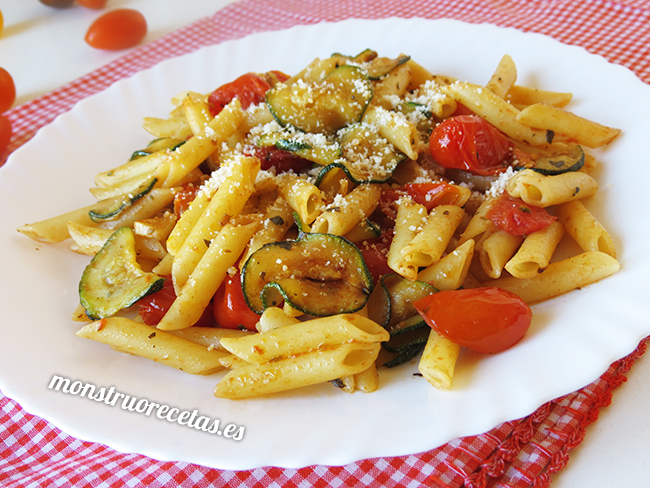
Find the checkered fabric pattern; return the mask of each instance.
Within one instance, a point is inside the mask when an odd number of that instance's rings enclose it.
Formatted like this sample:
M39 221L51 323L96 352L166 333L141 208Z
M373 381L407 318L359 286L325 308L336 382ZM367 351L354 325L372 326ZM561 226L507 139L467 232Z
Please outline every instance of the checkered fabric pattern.
M310 466L302 469L267 467L243 471L217 470L182 462L161 462L136 454L121 454L101 444L81 441L65 434L44 420L26 413L16 402L0 394L0 485L7 488L60 486L65 487L167 486L192 487L225 486L263 487L414 487L425 486L458 487L542 487L550 485L550 476L566 464L569 452L583 440L586 427L597 419L600 408L610 403L612 393L625 379L625 374L647 347L644 340L633 354L613 364L603 376L583 389L543 405L529 417L501 424L485 434L458 439L431 451L405 456L364 460L341 467ZM579 45L631 70L644 82L650 82L650 2L638 0L617 1L581 0L412 0L408 2L401 0L311 0L308 4L300 0L242 0L139 49L50 93L7 112L15 130L9 152L28 141L38 129L69 109L78 101L108 87L114 82L171 57L185 54L204 46L242 37L254 32L283 29L295 25L357 18L414 17L455 19L471 23L489 23L547 35L567 44Z

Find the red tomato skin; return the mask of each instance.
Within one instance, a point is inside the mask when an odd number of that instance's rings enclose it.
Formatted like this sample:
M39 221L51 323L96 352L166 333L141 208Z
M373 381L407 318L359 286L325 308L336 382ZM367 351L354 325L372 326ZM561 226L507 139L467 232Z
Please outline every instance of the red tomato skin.
M291 153L291 152L279 149L273 146L268 147L255 147L250 156L256 156L260 161L260 169L265 170L275 168L276 173L281 173L291 171L298 173L312 167L312 162Z
M481 175L494 175L505 169L504 163L512 148L510 141L494 127L479 116L471 115L461 115L455 117L451 117L438 124L430 136L430 153L437 163L446 168L460 169Z
M361 252L367 267L376 284L380 277L394 272L388 265L387 261L388 251L390 247L392 239L392 233L387 233L377 238L358 243L357 246Z
M518 296L503 289L491 287L464 289L437 292L415 302L414 306L430 327L444 337L464 347L483 353L495 353L503 351L513 346L523 338L530 326L532 315L530 307Z
M171 277L166 278L163 288L157 292L142 298L137 303L139 313L145 324L154 326L158 324L162 318L168 311L176 297ZM195 325L198 327L209 327L214 325L212 314L212 307L210 304Z
M135 46L143 40L147 33L147 24L146 20L142 14L136 10L123 8L111 10L101 15L92 23L87 32L84 40L91 46L98 49L111 50L120 50Z
M40 2L41 3L47 6L55 8L66 8L71 6L73 2L73 0L39 0Z
M415 202L426 207L429 212L435 207L439 205L451 205L456 203L459 195L459 190L453 185L445 183L417 183L406 185L406 190Z
M486 213L486 217L494 223L497 228L516 236L523 236L545 228L558 218L551 215L543 208L526 204L522 199L512 197L507 194L503 194L494 201Z
M246 73L233 81L222 85L211 93L208 98L208 105L212 115L215 116L219 114L223 108L235 98L238 98L243 109L247 109L252 105L256 105L264 101L266 93L270 88L270 85L259 75L255 73Z
M0 156L5 152L11 140L13 131L11 122L8 117L0 114Z
M243 294L241 283L241 276L239 272L234 275L228 275L220 287L215 294L213 304L213 312L215 321L219 327L231 329L243 329L251 331L256 331L256 325L261 317L251 310L246 303Z
M104 8L107 2L107 0L77 0L77 4L78 3L82 6L93 9L97 9L98 10Z
M14 81L11 75L5 69L0 67L0 113L3 113L11 108L16 98L16 90Z
M188 185L179 192L175 194L173 202L174 209L174 213L177 218L180 218L183 213L188 209L193 201L201 190L200 186Z

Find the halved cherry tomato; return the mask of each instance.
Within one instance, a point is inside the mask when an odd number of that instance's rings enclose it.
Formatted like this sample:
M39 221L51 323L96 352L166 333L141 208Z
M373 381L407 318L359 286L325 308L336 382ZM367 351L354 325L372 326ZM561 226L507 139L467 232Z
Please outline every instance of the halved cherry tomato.
M139 300L137 303L139 313L142 318L144 323L148 325L157 325L169 309L176 298L176 295L171 278L169 276L166 280L162 289ZM207 327L215 325L212 315L212 307L208 306L195 326L202 327Z
M91 46L98 49L111 50L120 50L135 46L140 43L147 33L147 22L143 15L137 10L123 8L109 11L98 17L90 26L85 36L85 41Z
M4 112L11 108L16 98L16 90L14 81L11 75L5 69L0 67L0 113Z
M521 199L512 197L507 194L501 194L491 205L486 213L486 217L494 223L496 227L504 231L513 235L520 236L526 235L545 228L558 218L551 215L543 208L532 206L527 204Z
M288 151L279 149L273 146L267 147L256 147L251 151L251 155L256 157L260 160L261 170L268 170L273 167L277 173L281 173L289 171L300 172L309 168L312 166L312 162L296 155Z
M12 125L10 120L5 116L0 114L0 156L4 153L8 146L11 140L12 134Z
M359 249L374 281L376 283L382 275L388 274L394 272L387 264L388 251L392 240L392 233L383 233L385 234L377 238L357 243Z
M78 3L82 6L93 9L100 9L104 8L107 2L107 0L77 0L77 4Z
M435 183L423 183L409 184L405 187L407 192L415 202L426 207L428 212L435 207L439 205L451 205L456 203L460 192L456 186L445 183Z
M532 310L519 296L500 288L482 287L484 288L463 289L437 292L415 302L414 306L430 327L444 337L464 347L483 353L495 353L508 349L523 338L530 326L532 318Z
M435 127L430 137L430 152L437 163L446 168L460 169L481 175L493 175L505 169L504 162L511 152L512 144L501 132L479 116L471 115L462 115L448 118Z
M264 101L266 93L270 88L270 85L259 75L255 73L246 73L233 81L225 84L216 89L209 95L207 103L213 116L218 115L225 106L235 98L239 99L242 109L246 109L252 105L258 104Z
M243 329L252 331L256 331L255 326L261 317L253 312L246 303L243 294L241 283L241 276L239 272L231 276L228 275L214 296L213 308L214 318L219 327L231 329Z

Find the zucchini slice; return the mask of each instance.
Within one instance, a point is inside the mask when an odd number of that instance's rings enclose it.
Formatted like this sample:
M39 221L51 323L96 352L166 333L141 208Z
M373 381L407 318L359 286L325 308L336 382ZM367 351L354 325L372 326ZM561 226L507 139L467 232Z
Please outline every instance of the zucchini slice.
M111 220L117 217L123 210L132 205L146 195L151 192L157 182L157 178L152 176L153 177L147 179L132 192L125 195L116 201L113 200L107 201L107 205L89 211L89 216L92 221L96 223L101 223L107 220Z
M284 132L273 132L262 135L258 140L257 145L263 147L274 146L278 149L284 150L292 153L300 157L321 165L327 165L333 162L341 156L341 146L336 142L330 142L323 136L309 137L313 135L301 133L292 134Z
M415 301L438 291L435 287L425 282L407 279L395 273L391 273L380 277L380 286L376 286L370 298L369 318L381 325L390 333L395 335L402 329L407 328L411 331L411 325L416 325L417 320L412 324L406 320L419 316L417 311L413 305Z
M316 179L316 186L318 186L328 172L336 168L342 169L350 180L355 184L370 183L384 183L390 179L398 165L408 157L404 154L398 151L385 139L381 137L376 127L363 123L357 123L338 131L339 141L342 152L342 158L323 168Z
M332 54L332 57L345 59L347 61L355 63L365 63L369 62L378 57L378 53L373 50L368 48L362 51L358 54L354 56L345 55L340 53L336 53Z
M300 234L297 240L268 243L249 257L242 270L242 287L245 300L251 310L259 314L263 313L265 308L276 305L283 300L296 309L311 316L327 316L358 311L364 306L374 287L373 279L358 248L341 236L313 233L315 234Z
M133 152L130 158L130 162L141 157L144 157L149 155L160 150L168 149L172 151L187 141L180 139L165 137L152 140L146 147L145 149L137 150Z
M114 232L84 270L79 285L79 291L80 301L90 319L95 320L111 316L117 312L132 305L141 298L161 289L165 280L156 274L143 271L136 260L134 232L128 227L122 227Z
M581 146L577 144L571 144L567 149L567 153L558 153L548 156L541 157L535 161L534 165L531 169L541 174L549 176L557 175L568 172L577 171L583 167L585 162L585 154ZM525 169L521 167L515 167L515 169Z
M291 84L279 83L266 93L266 102L273 116L281 126L293 126L305 132L330 134L347 125L360 121L373 96L372 84L364 70L356 66L344 65L333 69L322 81L306 82L300 78Z

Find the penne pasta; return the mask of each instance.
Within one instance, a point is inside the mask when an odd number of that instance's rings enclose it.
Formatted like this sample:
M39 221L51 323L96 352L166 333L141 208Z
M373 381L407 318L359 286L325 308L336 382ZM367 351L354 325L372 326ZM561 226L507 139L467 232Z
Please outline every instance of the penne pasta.
M90 339L106 344L119 351L143 357L175 368L193 374L208 375L224 369L219 360L229 354L214 350L177 336L159 330L127 318L117 317L111 317L87 324L75 334L79 337Z

